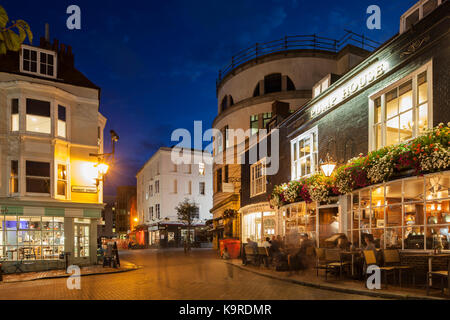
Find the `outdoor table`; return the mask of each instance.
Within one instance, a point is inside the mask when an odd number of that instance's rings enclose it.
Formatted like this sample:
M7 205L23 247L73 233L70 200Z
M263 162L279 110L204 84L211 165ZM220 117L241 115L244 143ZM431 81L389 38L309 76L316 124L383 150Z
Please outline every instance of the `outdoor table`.
M432 272L432 260L435 258L445 258L449 259L448 268L449 273L448 282L448 288L450 293L450 254L441 254L427 253L419 254L421 253L417 254L412 254L407 256L410 257L423 257L428 258L428 271L431 272ZM432 284L432 280L430 277L429 282L430 287Z
M354 267L355 257L356 255L360 255L360 251L354 250L356 251L343 251L342 250L341 255L351 255L351 274L353 278L355 276Z

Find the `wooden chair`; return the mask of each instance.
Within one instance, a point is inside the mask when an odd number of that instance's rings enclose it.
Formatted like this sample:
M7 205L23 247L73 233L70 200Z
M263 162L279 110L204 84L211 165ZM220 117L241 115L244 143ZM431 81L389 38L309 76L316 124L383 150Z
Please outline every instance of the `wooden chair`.
M315 267L317 276L319 276L319 269L326 270L325 257L325 249L323 248L314 248L315 252L316 259L316 263Z
M251 262L256 265L257 263L257 252L254 248L249 246L245 246L244 248L247 261Z
M388 250L383 250L384 266L387 267L393 267L398 271L399 275L399 280L400 288L402 285L402 271L408 271L412 273L413 286L415 286L415 268L411 266L403 265L401 263L400 255L398 250L396 249L386 249Z
M444 294L444 290L445 286L444 280L447 280L447 286L449 291L448 293L450 296L450 281L449 277L450 265L450 258L448 261L448 266L447 270L439 271L435 271L427 272L427 280L426 278L427 286L427 295L429 295L430 287L430 280L432 280L433 276L436 277L440 278L440 281L441 293Z
M375 253L373 250L363 250L363 253L365 261L366 267L373 265L377 266L382 274L383 274L384 271L384 276L386 287L386 289L388 284L387 280L387 277L389 273L393 274L394 276L394 284L395 282L395 267L379 267L378 264Z
M346 261L343 261L341 255L341 250L337 249L326 249L325 252L325 267L326 265L325 274L325 278L327 281L327 274L333 271L339 271L339 278L342 278L343 269L346 267L350 266L350 263ZM336 278L338 274L337 272L336 272Z

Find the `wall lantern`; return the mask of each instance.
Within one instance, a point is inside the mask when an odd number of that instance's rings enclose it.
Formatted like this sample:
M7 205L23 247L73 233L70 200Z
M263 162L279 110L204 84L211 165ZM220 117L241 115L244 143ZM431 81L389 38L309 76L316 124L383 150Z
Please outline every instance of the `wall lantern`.
M111 164L111 167L114 163L115 147L116 142L118 142L119 138L118 134L113 130L110 131L111 137L112 152L108 153L101 154L97 154L91 153L90 156L98 158L98 162L95 166L97 167L99 175L99 178L96 179L96 182L97 188L100 184L100 182L104 182L104 178Z
M332 160L332 159L327 152L327 154L325 162L321 161L320 167L326 177L330 177L334 170L337 164L337 163Z

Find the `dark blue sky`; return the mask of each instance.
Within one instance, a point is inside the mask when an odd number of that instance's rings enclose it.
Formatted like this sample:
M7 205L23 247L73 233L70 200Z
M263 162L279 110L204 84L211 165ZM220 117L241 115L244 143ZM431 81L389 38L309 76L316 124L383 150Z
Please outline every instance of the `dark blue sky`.
M116 186L124 184L135 184L135 173L159 147L174 145L170 140L171 132L177 128L193 129L193 120L202 120L204 128L209 128L217 112L215 85L218 70L228 63L232 54L255 43L278 39L285 35L316 34L326 37L340 38L346 28L381 42L385 41L398 32L400 15L417 0L362 0L342 1L318 0L314 1L294 0L228 0L224 1L184 0L149 1L137 0L119 1L113 0L67 1L63 0L17 1L0 1L12 19L23 19L29 22L35 37L34 45L39 43L39 37L43 35L45 22L50 23L50 37L73 46L76 67L102 89L100 111L109 119L104 138L109 137L109 131L112 127L120 136L117 152L117 165L109 178L108 194L113 193ZM66 8L73 3L81 7L83 29L71 31L66 28ZM381 7L381 30L370 30L366 29L367 7L373 3ZM106 140L105 147L109 151L109 144Z

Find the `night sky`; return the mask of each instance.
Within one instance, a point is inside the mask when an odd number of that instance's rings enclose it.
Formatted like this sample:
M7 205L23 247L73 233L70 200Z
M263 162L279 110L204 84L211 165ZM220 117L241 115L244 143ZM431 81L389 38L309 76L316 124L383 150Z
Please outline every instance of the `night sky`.
M160 146L170 146L176 143L170 141L171 132L177 128L193 129L193 121L202 119L204 130L210 127L217 113L215 86L218 70L228 63L233 54L255 43L278 39L288 35L313 34L340 39L345 28L383 43L398 32L400 15L417 1L413 0L366 0L344 1L264 0L180 1L107 0L99 1L27 0L15 1L0 1L12 19L23 19L29 23L35 36L34 45L39 45L39 37L44 35L44 22L50 23L50 37L73 47L76 67L97 85L102 88L100 110L108 119L105 135L105 152L109 151L109 130L114 129L119 135L116 165L108 176L106 194L113 194L117 185L135 185L135 173ZM66 25L66 8L73 4L80 6L82 15L81 30L67 30ZM366 8L373 3L381 7L381 30L369 30L366 26Z

